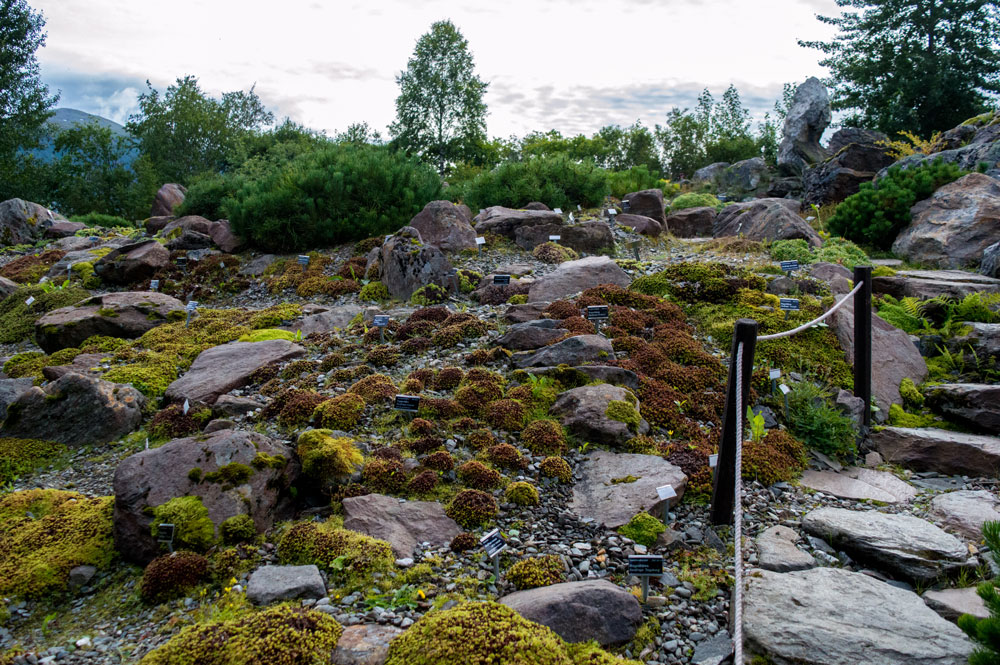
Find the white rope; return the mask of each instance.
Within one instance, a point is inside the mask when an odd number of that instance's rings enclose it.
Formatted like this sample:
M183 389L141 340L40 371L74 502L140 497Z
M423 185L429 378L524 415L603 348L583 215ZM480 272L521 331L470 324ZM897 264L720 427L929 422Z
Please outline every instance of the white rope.
M742 609L743 587L742 579L743 575L742 566L743 562L742 549L742 453L743 431L742 396L742 369L743 343L739 342L737 350L736 359L736 421L735 481L734 502L734 587L735 591L733 601L734 633L734 665L743 665Z
M757 341L764 341L787 337L807 329L821 322L838 309L863 286L864 282L859 282L852 291L847 294L838 302L826 312L815 319L796 328L778 333L767 335L757 337Z

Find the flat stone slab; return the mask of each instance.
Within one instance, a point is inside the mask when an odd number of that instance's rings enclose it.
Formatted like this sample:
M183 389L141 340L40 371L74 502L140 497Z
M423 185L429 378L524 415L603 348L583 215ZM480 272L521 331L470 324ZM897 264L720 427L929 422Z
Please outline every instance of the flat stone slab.
M980 477L996 477L1000 468L1000 438L989 436L968 434L933 428L913 428L885 427L871 434L872 444L888 463L897 464L918 471L933 471L948 475L968 475Z
M989 617L989 611L973 586L964 588L937 590L930 590L925 592L922 597L925 603L944 618L950 621L955 621L963 614L970 614L980 619Z
M590 518L609 528L617 528L625 524L636 514L644 510L656 515L662 512L663 500L659 499L656 488L665 485L672 485L678 497L669 501L673 503L679 502L686 486L687 477L680 469L659 456L624 453L614 453L602 450L595 450L577 468L580 478L574 485L570 508L582 519ZM632 482L611 482L630 478L635 478Z
M268 565L257 569L251 576L247 588L247 598L255 604L267 604L278 601L301 599L319 599L326 595L326 588L316 565L290 566L276 566Z
M873 291L894 296L898 298L905 297L930 298L944 295L960 299L971 293L1000 293L1000 280L983 275L957 270L914 270L912 271L898 271L895 276L873 277Z
M518 368L558 366L562 364L575 365L615 358L614 351L609 340L601 335L576 335L532 352L528 351L517 353L512 357L513 364ZM556 336L550 336L545 344L565 335L567 331L563 330ZM547 332L536 328L534 332ZM546 331L552 334L556 331Z
M418 544L428 542L433 547L447 546L455 536L463 531L457 523L445 514L443 507L436 501L403 501L394 497L377 494L370 494L362 496L343 499L344 514L344 527L389 542L397 559L412 556Z
M941 523L943 528L979 543L982 539L982 527L986 521L1000 521L1000 497L986 490L960 490L939 494L933 498L930 505L930 515Z
M358 625L346 626L331 656L331 665L383 665L386 661L390 642L405 631L390 625L366 624Z
M812 556L796 547L795 543L801 539L798 533L792 529L781 525L775 525L766 530L755 540L758 551L758 562L761 568L777 572L787 572L815 567L816 562Z
M835 568L815 568L810 570L785 573L755 571L748 575L743 624L747 664L756 655L780 664L805 663L812 665L965 665L974 646L962 631L927 607L916 594L885 583L863 574Z
M601 646L625 644L632 639L643 620L641 607L635 596L618 586L605 580L586 580L577 582L567 582L515 592L500 599L499 602L511 608L527 619L549 627L567 642L576 643L596 640Z
M887 503L904 503L913 499L918 494L914 488L891 473L856 467L849 467L840 472L807 470L803 474L800 482L803 486L841 498L860 500L866 499Z
M874 510L862 511L826 507L813 510L803 517L802 526L808 533L826 540L836 547L843 549L852 556L870 563L876 567L896 573L916 581L930 582L966 567L974 568L976 563L964 543L928 521L907 514L886 514Z

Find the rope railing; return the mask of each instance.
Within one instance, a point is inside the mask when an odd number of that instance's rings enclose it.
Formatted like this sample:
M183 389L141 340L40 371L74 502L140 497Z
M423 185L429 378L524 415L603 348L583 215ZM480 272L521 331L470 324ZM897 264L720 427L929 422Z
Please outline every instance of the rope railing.
M758 323L751 319L740 319L735 324L719 455L714 481L711 514L713 524L725 524L732 518L734 527L734 591L731 606L734 652L734 665L743 665L743 559L742 544L743 522L742 487L743 408L749 397L749 382L744 383L744 376L752 375L756 343L788 337L813 327L826 319L852 299L854 303L854 366L855 394L869 404L871 400L871 267L859 266L854 269L854 288L822 315L796 328L768 335L757 336ZM865 432L870 424L870 409L864 409L861 427Z

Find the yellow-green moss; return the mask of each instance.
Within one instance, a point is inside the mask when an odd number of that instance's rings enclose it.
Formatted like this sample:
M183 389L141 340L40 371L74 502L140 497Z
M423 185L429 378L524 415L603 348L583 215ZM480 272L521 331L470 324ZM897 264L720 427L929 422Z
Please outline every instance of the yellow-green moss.
M173 542L175 547L200 551L207 550L215 541L215 527L208 515L208 511L198 496L184 496L171 499L165 503L153 508L153 519L151 523L151 532L154 538L158 535L158 528L161 523L173 524L175 528Z
M243 335L237 340L241 342L257 342L268 341L278 339L283 339L289 341L296 341L296 334L286 330L274 328L268 328L253 331Z
M12 481L22 475L53 462L66 453L66 447L62 444L55 442L41 440L0 437L0 485Z
M349 430L357 425L364 411L366 404L364 399L361 395L353 393L346 393L325 401L318 405L314 411L314 418L321 427L334 429Z
M565 483L572 481L572 471L567 461L560 457L547 457L541 463L539 468L542 475L546 477L553 478Z
M335 437L330 429L318 429L305 432L298 438L297 451L302 461L303 470L307 475L324 482L351 475L361 464L364 458L353 440L345 437Z
M89 498L75 492L35 489L6 495L0 501L0 596L37 596L66 587L70 569L82 565L92 565L100 569L108 568L114 556L112 525L113 497Z
M224 520L220 526L220 534L224 543L230 545L245 542L253 542L257 536L257 532L255 524L253 520L249 515L244 514L240 514L231 517Z
M35 322L44 314L59 308L75 304L89 297L89 292L75 286L55 289L47 293L38 285L19 288L0 303L0 344L20 342L32 336ZM30 305L25 303L30 297L35 299Z
M537 489L529 483L524 481L519 481L510 484L505 490L505 500L516 505L523 506L537 506L539 503L539 494Z
M628 523L618 529L619 533L626 537L631 539L637 543L650 547L655 544L660 533L664 532L666 528L663 522L645 512L641 512L632 517Z
M251 479L254 473L254 469L250 466L236 462L232 462L219 468L215 471L205 474L203 478L203 482L222 484L224 490L243 485Z
M359 588L369 582L371 574L393 570L395 558L390 545L386 542L352 531L338 527L332 522L318 524L313 522L300 522L291 526L283 535L278 545L277 555L280 563L288 565L314 564L329 573L337 585L347 588Z
M634 405L628 401L622 400L611 400L606 408L605 415L611 419L626 424L631 432L637 432L640 424L640 416Z
M231 620L206 623L187 627L161 647L148 654L140 661L140 665L258 665L326 665L343 632L341 625L329 615L304 608L280 605Z
M906 406L912 408L921 408L924 403L924 398L913 382L909 377L904 377L901 381L899 388L900 393Z
M907 413L899 404L892 404L889 411L888 418L890 424L894 426L908 428L913 428L932 427L937 425L935 419L932 415L924 414L917 414Z
M358 296L359 300L363 302L376 302L388 300L390 296L388 289L381 281L373 281L363 286Z
M565 566L561 558L556 555L544 555L520 560L509 569L506 574L507 579L519 590L541 587L559 583L565 581Z

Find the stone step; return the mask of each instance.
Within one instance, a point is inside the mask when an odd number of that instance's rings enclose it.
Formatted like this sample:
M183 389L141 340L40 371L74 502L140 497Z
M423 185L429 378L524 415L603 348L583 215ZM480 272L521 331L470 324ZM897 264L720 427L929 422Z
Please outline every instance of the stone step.
M979 477L996 477L1000 467L1000 438L992 436L968 434L933 428L913 428L885 427L871 434L872 444L888 463L897 464L918 471L933 471L945 474L961 474Z

